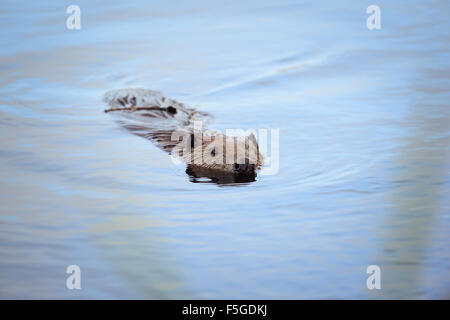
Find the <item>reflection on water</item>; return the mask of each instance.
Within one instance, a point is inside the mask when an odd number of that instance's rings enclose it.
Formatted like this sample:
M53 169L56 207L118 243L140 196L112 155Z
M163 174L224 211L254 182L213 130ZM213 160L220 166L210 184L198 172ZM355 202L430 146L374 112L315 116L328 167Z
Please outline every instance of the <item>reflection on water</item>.
M220 172L216 172L207 170L200 170L188 165L186 172L190 177L189 181L196 183L214 183L220 185L226 185L237 186L249 183L256 181L256 174L238 174L240 175L232 174L221 174Z
M0 26L0 134L0 298L449 298L450 290L449 142L450 136L449 82L449 3L444 1L396 3L381 0L382 29L369 31L365 25L367 3L322 1L317 2L286 1L233 3L178 1L174 3L78 1L82 14L81 31L66 30L66 5L47 2L21 4L10 0L2 3ZM124 86L154 89L214 116L211 129L278 128L280 135L280 169L277 175L259 175L248 181L229 181L174 165L169 157L150 142L130 134L104 114L103 92ZM383 288L377 292L366 290L366 267L372 264L381 266ZM82 271L82 291L66 290L67 265L78 264Z
M385 277L385 298L392 297L415 298L427 293L421 286L422 282L428 283L431 263L427 245L435 236L437 215L442 196L446 196L442 187L442 177L446 175L448 170L442 164L442 159L448 159L447 150L440 146L449 146L449 137L442 136L442 132L448 131L450 125L427 115L430 111L436 114L442 112L440 107L424 103L424 105L411 105L410 112L407 116L409 123L415 125L407 125L408 134L395 159L398 168L393 176L393 182L396 186L396 191L391 193L389 199L393 209L382 224L383 250L375 260L383 262ZM444 283L435 282L428 284L435 289L435 296L449 298L449 287ZM442 256L438 259L448 259L448 252L443 248ZM448 274L448 267L439 272L443 275ZM439 263L436 267L445 268L445 263ZM442 115L449 119L447 109ZM426 113L423 108L426 105ZM379 292L378 296L383 297Z

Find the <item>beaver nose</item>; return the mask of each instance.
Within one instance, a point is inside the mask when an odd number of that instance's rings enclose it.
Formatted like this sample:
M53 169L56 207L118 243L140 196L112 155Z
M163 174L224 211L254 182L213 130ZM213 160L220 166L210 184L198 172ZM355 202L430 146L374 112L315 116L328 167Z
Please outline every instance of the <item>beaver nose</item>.
M234 166L235 171L239 173L248 173L253 172L255 167L254 164L247 164L249 163L243 164L237 164L237 162Z

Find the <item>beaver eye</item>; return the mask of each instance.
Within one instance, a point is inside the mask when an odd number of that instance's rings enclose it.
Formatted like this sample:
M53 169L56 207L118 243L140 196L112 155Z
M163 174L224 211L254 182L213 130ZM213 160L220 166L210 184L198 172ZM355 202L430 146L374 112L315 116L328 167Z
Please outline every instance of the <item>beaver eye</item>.
M171 114L176 114L177 112L176 108L172 107L174 106L169 106L168 108L167 106L167 111Z
M214 148L211 152L211 155L214 156L216 155L216 152Z

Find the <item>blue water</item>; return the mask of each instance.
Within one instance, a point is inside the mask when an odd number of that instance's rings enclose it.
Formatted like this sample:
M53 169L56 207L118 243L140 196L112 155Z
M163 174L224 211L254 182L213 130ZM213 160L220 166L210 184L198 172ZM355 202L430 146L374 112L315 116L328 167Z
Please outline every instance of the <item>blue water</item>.
M381 30L369 30L366 25L368 1L235 1L200 1L61 1L1 1L0 24L0 298L147 298L252 298L256 299L351 298L450 298L450 80L450 30L448 1L376 1L381 10ZM220 131L229 128L279 129L279 172L274 175L259 175L255 182L235 186L191 182L182 165L174 165L169 156L150 143L123 130L104 110L103 92L124 87L141 87L155 90L214 116L211 127ZM66 289L66 267L74 264L81 267L82 290ZM73 3L81 7L81 30L66 29L66 7ZM381 290L366 289L366 267L377 264L381 270Z

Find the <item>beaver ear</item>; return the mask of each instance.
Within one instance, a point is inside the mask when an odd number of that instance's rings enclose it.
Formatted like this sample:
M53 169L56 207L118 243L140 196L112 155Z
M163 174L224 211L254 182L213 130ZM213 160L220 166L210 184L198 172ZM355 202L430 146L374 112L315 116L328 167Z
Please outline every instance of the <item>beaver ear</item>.
M249 142L253 142L257 147L258 144L255 136L254 133L251 133L248 138L249 138Z

